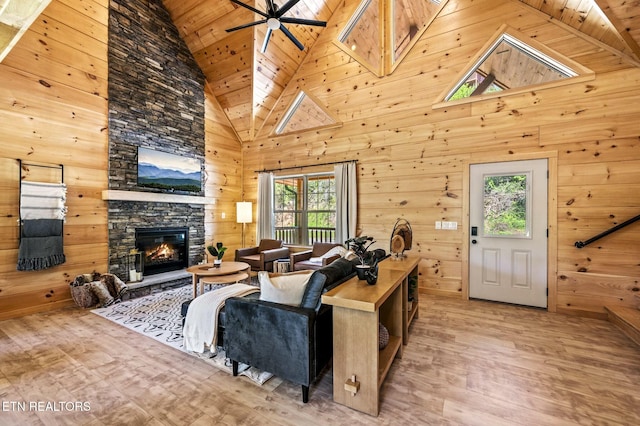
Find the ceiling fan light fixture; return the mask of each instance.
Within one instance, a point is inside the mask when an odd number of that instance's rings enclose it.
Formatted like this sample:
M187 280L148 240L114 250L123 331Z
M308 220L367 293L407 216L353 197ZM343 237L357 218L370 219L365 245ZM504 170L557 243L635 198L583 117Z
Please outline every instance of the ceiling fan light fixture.
M280 21L277 19L272 17L267 20L267 27L271 30L276 30L280 28Z
M263 17L263 19L227 29L226 32L230 32L247 28L266 23L267 25L267 30L263 45L260 52L265 53L272 32L276 30L281 30L286 37L302 51L305 46L282 24L308 25L326 27L326 22L292 17L288 17L282 16L297 4L301 0L288 0L282 7L278 7L272 0L267 0L267 11L261 11L239 0L230 0L230 1Z

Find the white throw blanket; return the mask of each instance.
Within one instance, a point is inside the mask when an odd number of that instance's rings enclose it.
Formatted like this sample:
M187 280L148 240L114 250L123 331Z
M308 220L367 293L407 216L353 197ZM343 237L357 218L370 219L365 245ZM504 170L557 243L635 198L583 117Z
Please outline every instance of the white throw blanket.
M43 219L54 219L65 220L67 211L67 207L65 205L67 189L65 183L52 183L28 181L21 182L20 207L20 216L22 220Z
M189 306L187 313L183 330L184 346L186 350L203 354L207 346L212 354L216 354L217 332L217 324L219 311L224 305L228 297L241 297L261 290L257 287L245 284L232 284L222 288L208 292L194 299Z

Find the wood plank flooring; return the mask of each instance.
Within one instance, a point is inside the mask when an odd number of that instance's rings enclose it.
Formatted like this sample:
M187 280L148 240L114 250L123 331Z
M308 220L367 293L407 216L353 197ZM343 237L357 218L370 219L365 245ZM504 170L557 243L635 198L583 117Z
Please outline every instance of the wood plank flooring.
M410 329L411 334L402 359L396 359L381 390L381 413L376 418L333 403L331 368L311 390L309 404L302 404L299 387L286 382L270 392L240 377L235 378L199 360L78 308L0 321L0 424L5 425L308 425L372 425L460 424L469 425L640 425L640 349L609 322L566 316L531 308L422 295L419 317ZM87 404L69 412L64 402Z

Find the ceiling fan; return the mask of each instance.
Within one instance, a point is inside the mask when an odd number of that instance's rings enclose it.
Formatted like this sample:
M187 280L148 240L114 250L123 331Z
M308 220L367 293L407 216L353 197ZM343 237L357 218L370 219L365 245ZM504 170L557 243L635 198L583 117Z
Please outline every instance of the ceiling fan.
M325 27L327 22L322 21L302 19L298 18L284 17L283 15L301 0L288 0L282 7L278 7L272 0L267 0L267 11L265 12L256 9L251 6L236 0L230 0L234 3L256 13L265 18L260 20L232 28L226 29L226 33L246 28L265 23L267 24L267 32L261 49L261 53L265 53L270 38L273 31L280 29L300 50L304 50L304 47L283 24L284 23L318 26Z

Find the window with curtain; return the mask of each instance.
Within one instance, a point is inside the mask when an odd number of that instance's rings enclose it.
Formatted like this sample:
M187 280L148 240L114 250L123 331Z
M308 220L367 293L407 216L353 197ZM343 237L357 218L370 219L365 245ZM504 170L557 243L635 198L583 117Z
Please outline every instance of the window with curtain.
M334 242L336 237L336 193L335 178L333 173L325 173L275 177L273 183L275 234L274 238L282 240L287 244L311 245L316 242Z

